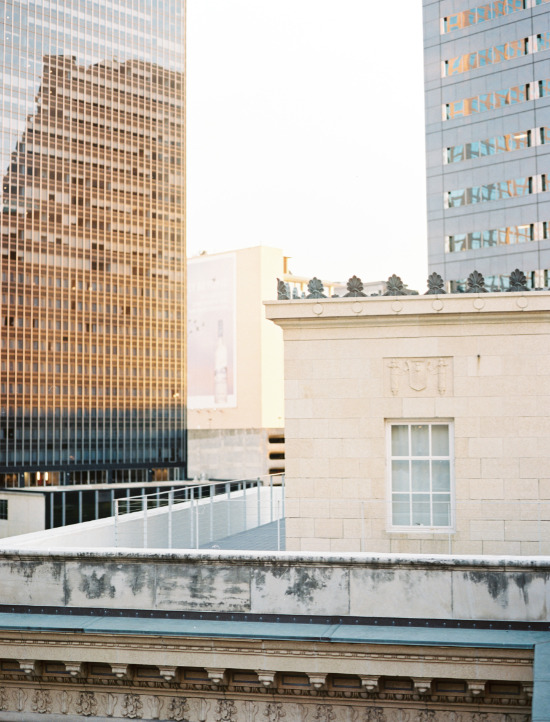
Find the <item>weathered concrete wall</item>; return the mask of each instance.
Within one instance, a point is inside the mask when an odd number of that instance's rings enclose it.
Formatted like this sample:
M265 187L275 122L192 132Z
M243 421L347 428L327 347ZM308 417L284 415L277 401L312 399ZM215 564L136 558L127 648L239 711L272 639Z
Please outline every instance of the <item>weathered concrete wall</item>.
M0 604L17 604L157 610L297 614L411 618L550 621L550 559L421 557L364 554L336 556L316 554L209 552L182 553L58 551L43 552L4 550L0 552Z

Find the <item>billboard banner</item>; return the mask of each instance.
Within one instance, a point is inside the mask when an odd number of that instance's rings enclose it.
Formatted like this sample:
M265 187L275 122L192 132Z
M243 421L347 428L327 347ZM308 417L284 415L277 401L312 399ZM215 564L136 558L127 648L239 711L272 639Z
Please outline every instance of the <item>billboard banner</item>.
M236 254L225 254L220 256L192 258L188 261L187 276L188 341L187 346L188 378L188 409L228 408L236 406L236 310L235 306L236 284Z

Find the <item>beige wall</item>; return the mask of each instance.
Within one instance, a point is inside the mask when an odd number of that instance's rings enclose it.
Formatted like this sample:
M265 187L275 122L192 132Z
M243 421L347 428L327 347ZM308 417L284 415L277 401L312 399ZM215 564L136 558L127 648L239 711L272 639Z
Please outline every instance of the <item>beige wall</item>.
M262 303L265 299L275 299L277 295L277 278L284 275L284 257L280 249L259 246L230 252L236 259L236 407L197 409L190 409L188 413L189 445L189 476L199 475L203 472L214 478L232 478L244 475L259 475L268 473L269 462L264 431L283 428L284 412L283 346L281 330L266 320ZM212 444L219 448L218 458L212 459ZM248 447L248 462L243 461L243 452ZM189 259L189 265L193 265L194 259ZM204 259L199 256L197 263Z
M550 546L550 293L546 292L355 299L299 300L267 304L267 316L284 329L287 493L287 550L374 551L477 554L549 554ZM451 530L444 533L421 529L404 533L390 530L388 518L387 422L399 420L451 420L454 427L454 490L456 520ZM419 360L428 370L425 387L416 391L405 362Z
M8 504L8 520L0 519L0 538L8 537L37 531L41 531L45 529L45 499L43 494L37 493L21 492L21 493L2 490L0 493L0 500L7 500Z

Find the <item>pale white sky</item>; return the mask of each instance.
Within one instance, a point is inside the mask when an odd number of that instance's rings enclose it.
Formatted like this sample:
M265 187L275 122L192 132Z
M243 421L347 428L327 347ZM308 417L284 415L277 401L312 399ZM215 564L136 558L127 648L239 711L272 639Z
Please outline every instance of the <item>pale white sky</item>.
M187 0L187 255L261 245L278 247L291 257L290 268L294 273L342 281L355 274L366 280L383 280L395 272L411 287L424 292L427 274L421 0L368 1L364 0Z

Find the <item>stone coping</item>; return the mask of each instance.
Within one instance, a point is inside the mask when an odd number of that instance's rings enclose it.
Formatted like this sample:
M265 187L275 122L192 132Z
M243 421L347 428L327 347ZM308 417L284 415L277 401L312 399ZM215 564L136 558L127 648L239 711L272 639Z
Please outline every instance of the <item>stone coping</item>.
M267 319L281 321L296 319L359 318L421 316L432 317L471 314L475 316L488 316L489 314L524 315L528 313L542 313L550 311L550 291L541 291L430 295L384 296L345 298L301 299L274 301L264 301Z
M277 565L284 564L315 566L403 567L420 568L481 568L550 571L550 556L462 555L367 553L351 553L329 554L325 552L293 552L238 551L228 550L172 551L156 549L110 548L95 549L85 548L75 548L71 550L42 548L32 549L3 546L0 550L0 560L37 558L42 559L47 558L53 561L60 561L64 559L87 560L141 561L146 560L162 562L183 562L189 564L217 563L243 565L273 564Z

